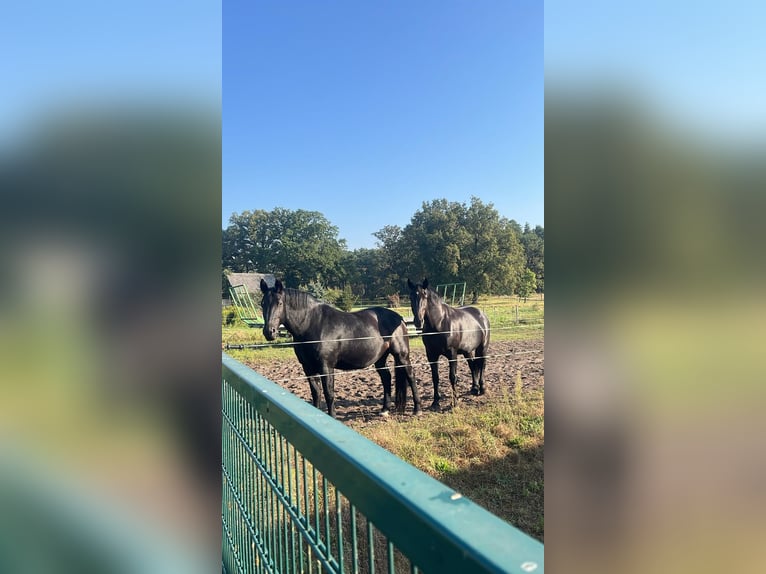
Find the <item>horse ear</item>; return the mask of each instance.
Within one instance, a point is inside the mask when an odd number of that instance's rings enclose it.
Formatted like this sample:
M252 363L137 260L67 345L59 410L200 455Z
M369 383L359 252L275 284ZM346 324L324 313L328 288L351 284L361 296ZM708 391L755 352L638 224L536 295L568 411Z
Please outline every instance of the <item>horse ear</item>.
M268 290L268 286L264 279L262 278L261 277L260 284L260 288L263 293L266 293Z
M410 279L408 277L407 281L408 287L410 290L414 290L416 289L416 285L412 283Z
M422 285L424 289L427 289L429 284L427 278L424 278Z
M275 289L277 293L279 293L283 292L284 287L281 281L277 279L275 282Z

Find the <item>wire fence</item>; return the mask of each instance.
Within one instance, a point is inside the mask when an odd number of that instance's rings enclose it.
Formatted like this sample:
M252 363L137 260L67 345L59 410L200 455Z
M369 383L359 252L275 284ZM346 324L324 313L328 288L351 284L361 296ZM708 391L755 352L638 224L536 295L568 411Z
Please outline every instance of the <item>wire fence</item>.
M252 350L282 348L294 348L299 345L318 344L326 341L320 340L311 340L307 341L291 341L249 344L226 344L225 349L243 350L245 349ZM541 355L545 352L541 349L519 351L513 350L509 352L499 353L490 353L483 355L474 355L473 358L499 359L525 355L536 354ZM357 376L361 373L369 372L373 373L381 370L374 366L347 371L337 369L334 373L335 378L347 376ZM386 365L383 369L407 368L409 366L413 368L427 367L430 369L432 364L439 365L439 359L432 361L419 361L411 362L407 365ZM284 378L272 379L274 383L282 384L308 379L304 373L298 375ZM449 334L450 330L430 333L419 333L413 336L431 336ZM347 341L371 339L375 337L358 337L354 338L339 338L332 341ZM464 330L461 332L478 331L482 329ZM510 327L495 329L495 330L510 329ZM459 361L460 356L456 356L455 361Z

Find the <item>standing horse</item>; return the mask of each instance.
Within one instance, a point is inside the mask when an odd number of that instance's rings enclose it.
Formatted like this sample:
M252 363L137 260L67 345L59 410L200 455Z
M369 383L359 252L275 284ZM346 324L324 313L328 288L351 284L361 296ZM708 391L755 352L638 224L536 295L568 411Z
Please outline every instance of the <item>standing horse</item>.
M334 393L334 369L351 370L366 368L374 364L382 381L384 393L382 414L388 414L391 403L391 374L385 363L389 355L393 355L395 363L395 408L400 414L404 412L408 383L412 391L415 415L420 412L420 400L410 361L410 350L406 324L401 316L392 310L381 307L374 307L350 313L345 312L320 302L307 292L285 288L279 279L271 289L262 278L260 286L263 293L262 308L264 320L263 334L269 342L276 338L280 324L284 325L296 342L295 353L309 381L313 405L319 408L320 379L329 415L335 418Z
M441 297L435 291L431 290L427 279L420 285L413 284L408 278L408 284L415 327L422 330L422 338L431 370L434 390L432 409L439 409L439 389L438 358L445 355L449 362L449 377L452 389L452 406L456 406L457 354L463 355L467 360L472 376L471 393L477 395L485 394L484 378L485 358L488 351L490 336L490 323L485 314L476 307L466 306L456 308L444 303Z

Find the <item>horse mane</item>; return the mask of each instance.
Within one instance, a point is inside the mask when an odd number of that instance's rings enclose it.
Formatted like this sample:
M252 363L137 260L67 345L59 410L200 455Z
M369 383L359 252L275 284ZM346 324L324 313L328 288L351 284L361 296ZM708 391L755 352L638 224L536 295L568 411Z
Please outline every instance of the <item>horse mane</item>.
M434 299L437 303L442 303L446 304L438 292L434 290L429 286L427 289L429 293L429 297Z
M296 302L299 306L306 307L321 304L321 302L309 292L304 291L292 288L284 288L284 291L288 294L290 299Z

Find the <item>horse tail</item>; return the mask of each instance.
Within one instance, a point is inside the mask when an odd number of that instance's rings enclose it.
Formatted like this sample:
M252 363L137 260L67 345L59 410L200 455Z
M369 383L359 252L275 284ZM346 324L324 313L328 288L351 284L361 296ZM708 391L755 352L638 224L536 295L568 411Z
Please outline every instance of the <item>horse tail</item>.
M407 373L405 368L405 364L398 361L396 361L395 368L395 398L394 396L395 409L398 413L403 414L405 410L407 397L407 388L408 382Z

